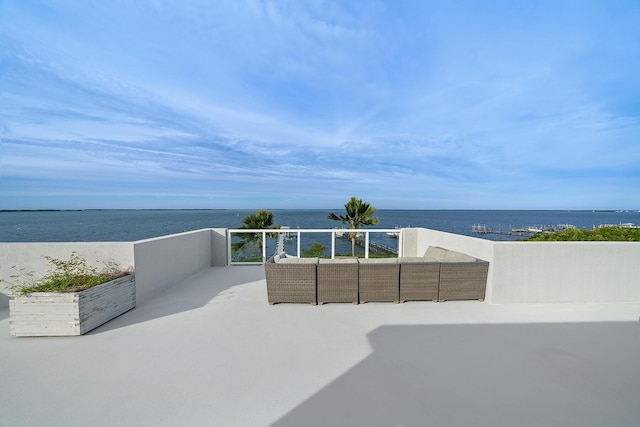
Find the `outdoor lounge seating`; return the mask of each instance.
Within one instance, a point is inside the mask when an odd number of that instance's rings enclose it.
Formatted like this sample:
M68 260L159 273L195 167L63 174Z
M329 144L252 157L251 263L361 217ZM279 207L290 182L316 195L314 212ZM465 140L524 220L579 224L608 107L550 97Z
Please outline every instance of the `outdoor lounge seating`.
M400 301L418 301L422 300L433 301L438 301L440 275L440 263L436 258L430 257L404 257L399 259L400 265Z
M276 255L265 262L265 273L267 285L268 304L281 303L304 303L317 304L316 291L316 271L318 262L318 258L288 258Z
M359 267L357 258L344 258L342 259L320 259L317 268L317 298L320 305L327 302L351 302L357 305L359 301L358 294L358 273Z
M348 302L356 303L390 301L397 302L426 300L442 302L449 300L475 300L484 301L485 295L489 263L465 254L436 247L429 247L423 257L413 257L366 259L344 258L338 259L298 258L277 255L269 259L265 264L268 300L269 304L280 303L302 303L321 304L329 302Z
M373 302L392 301L396 303L400 302L399 289L399 266L397 258L379 258L375 259L361 259L358 261L359 265L359 298L361 303L368 302Z
M443 302L447 300L475 300L484 301L489 263L485 261L478 260L470 262L442 262L440 268L440 280L438 301Z
M487 281L489 262L477 259L466 254L437 247L429 247L425 254L425 258L434 257L440 264L440 272L438 298L439 303L448 300L475 300L484 301Z

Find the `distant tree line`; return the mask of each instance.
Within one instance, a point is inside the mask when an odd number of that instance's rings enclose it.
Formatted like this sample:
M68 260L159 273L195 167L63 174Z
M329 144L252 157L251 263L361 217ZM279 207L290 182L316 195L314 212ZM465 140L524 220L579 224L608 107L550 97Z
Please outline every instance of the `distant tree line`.
M572 228L553 233L538 233L524 240L531 241L636 241L640 241L640 228L616 227L604 227L591 230Z

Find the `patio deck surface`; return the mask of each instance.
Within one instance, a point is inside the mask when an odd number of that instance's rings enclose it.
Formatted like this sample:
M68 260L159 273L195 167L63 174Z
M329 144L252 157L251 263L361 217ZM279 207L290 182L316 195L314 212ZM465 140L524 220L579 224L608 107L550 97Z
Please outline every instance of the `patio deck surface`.
M189 279L84 336L64 338L17 338L9 336L9 312L0 307L0 425L133 426L186 425L221 426L511 426L516 425L637 426L640 419L640 304L492 305L473 301L436 303L429 302L306 305L288 304L268 306L262 266L213 267Z

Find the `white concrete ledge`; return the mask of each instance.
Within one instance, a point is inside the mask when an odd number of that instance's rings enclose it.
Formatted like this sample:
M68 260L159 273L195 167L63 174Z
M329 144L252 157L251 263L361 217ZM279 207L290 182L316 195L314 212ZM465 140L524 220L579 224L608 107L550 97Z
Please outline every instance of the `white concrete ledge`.
M437 246L464 253L490 262L485 302L496 304L529 303L590 303L609 302L632 303L640 302L640 242L499 242L420 228L402 229L402 253L406 256L422 256L429 246ZM0 278L5 279L15 272L9 268L13 265L41 274L46 270L45 254L56 258L67 257L73 250L93 264L113 260L125 267L135 267L138 305L143 303L159 293L182 282L186 278L211 266L227 265L226 229L205 229L135 242L0 243ZM0 294L0 307L9 305L6 296ZM0 293L7 293L5 284L0 282Z
M9 277L17 272L12 266L38 277L43 275L51 268L44 256L49 256L55 259L67 259L73 251L86 260L90 266L101 267L107 262L114 262L124 269L134 269L136 276L136 296L138 305L170 287L180 283L188 277L212 266L226 266L226 229L204 229L133 242L51 242L35 243L0 243L0 284L0 307L8 307L8 284L14 280Z
M426 229L404 229L404 252L406 256L422 256L429 246L438 246L464 253L490 262L485 302L495 304L534 303L602 303L607 302L640 303L640 242L500 242Z
M166 236L134 242L134 252L136 283L136 296L138 304L142 304L149 299L168 288L177 285L188 277L211 266L212 262L212 233L211 229L207 229Z

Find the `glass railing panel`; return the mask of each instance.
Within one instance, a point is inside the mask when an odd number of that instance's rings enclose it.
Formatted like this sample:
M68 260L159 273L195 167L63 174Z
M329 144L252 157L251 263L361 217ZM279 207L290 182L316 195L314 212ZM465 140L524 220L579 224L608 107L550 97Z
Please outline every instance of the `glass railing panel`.
M397 257L401 246L401 230L393 229L389 230L381 229L358 230L353 232L347 229L323 229L251 230L233 229L228 231L229 258L232 264L250 264L263 262L274 254L281 253L294 257L317 257L330 258L344 256L352 256L352 243L351 238L355 238L355 256L362 258Z

